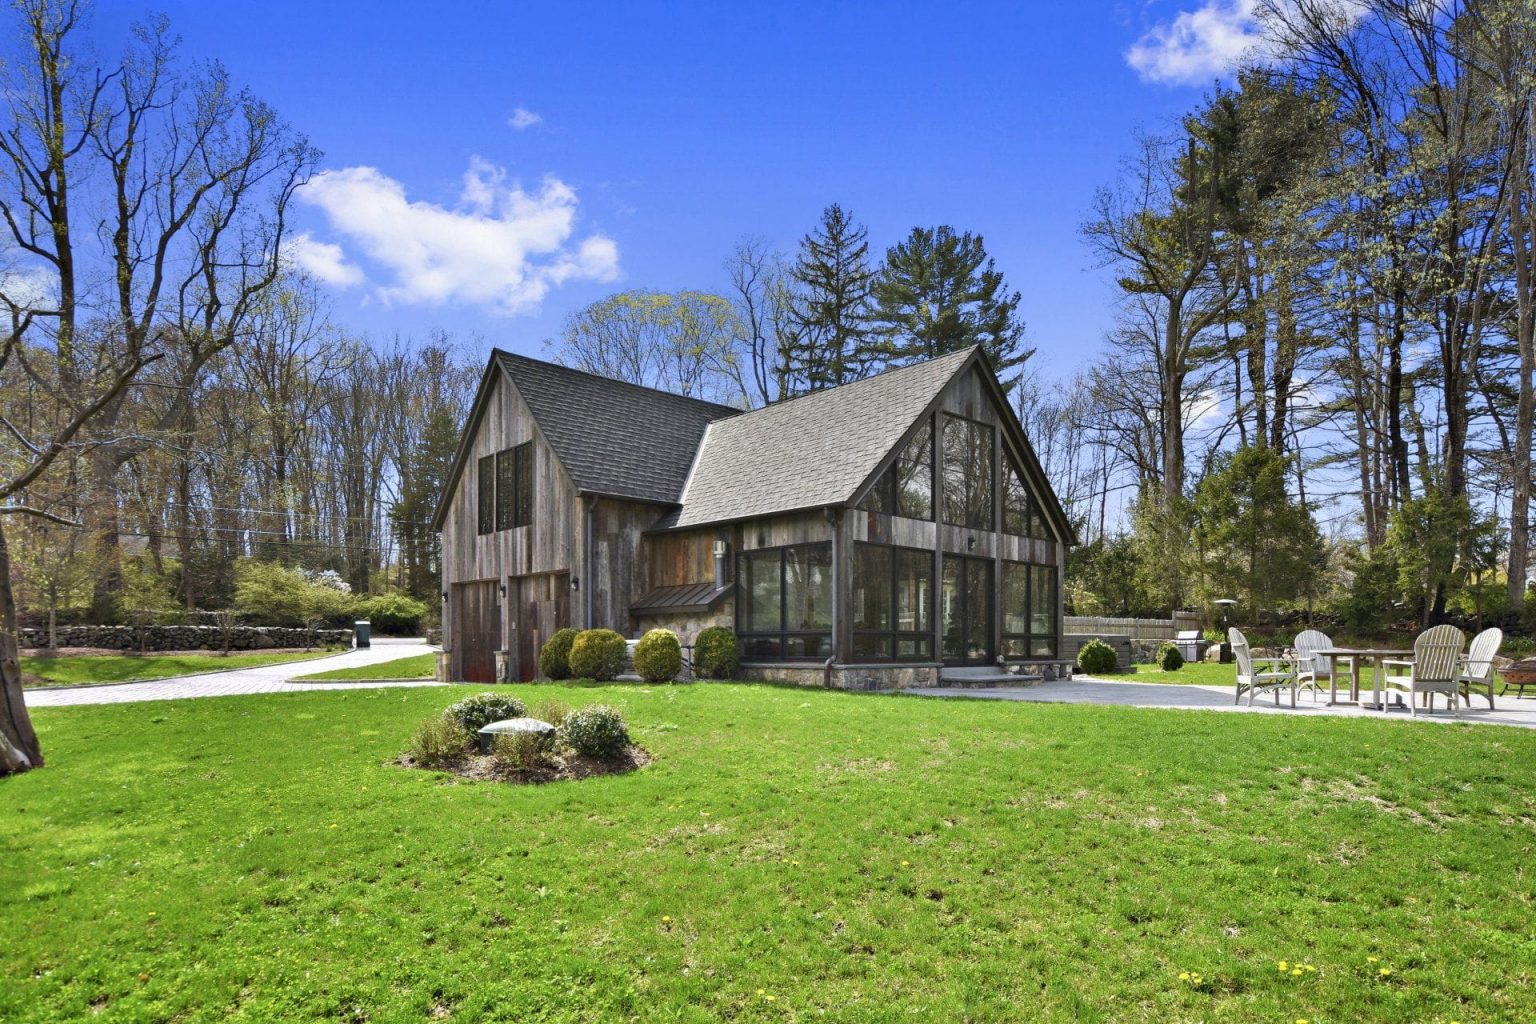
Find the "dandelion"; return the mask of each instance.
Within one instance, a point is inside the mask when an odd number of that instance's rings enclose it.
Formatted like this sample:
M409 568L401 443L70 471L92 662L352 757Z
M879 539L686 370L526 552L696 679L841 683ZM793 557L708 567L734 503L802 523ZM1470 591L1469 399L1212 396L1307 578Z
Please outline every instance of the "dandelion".
M1291 976L1295 977L1299 977L1304 973L1301 968L1297 967L1290 971Z
M1383 967L1379 969L1378 973L1380 977L1385 978L1390 977L1392 973L1390 968Z
M1310 973L1317 973L1317 968L1313 965L1307 964L1304 969Z
M671 918L667 915L663 915L661 918L661 922L665 925L671 923Z
M776 996L772 994L768 994L763 997L767 1002L772 1002L776 1000Z
M1190 980L1191 976L1189 972L1181 972L1179 976L1179 980L1186 982Z
M901 860L901 867L906 867L910 866L910 861L906 860Z
M756 990L757 996L761 997L766 995L766 991L761 988Z
M1305 1018L1297 1018L1295 1024L1309 1024L1309 1021Z
M1368 963L1377 963L1379 960L1379 958L1373 955L1368 955L1366 959Z
M1282 960L1277 963L1278 970L1282 972L1288 971L1290 966L1288 961Z

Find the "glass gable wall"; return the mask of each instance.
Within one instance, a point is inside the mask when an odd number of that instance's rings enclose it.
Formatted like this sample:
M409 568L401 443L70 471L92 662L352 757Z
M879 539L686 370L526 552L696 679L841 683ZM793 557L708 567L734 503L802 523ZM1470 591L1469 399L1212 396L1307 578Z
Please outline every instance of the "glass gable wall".
M930 660L932 656L932 592L933 556L932 551L859 543L854 546L852 593L853 657L857 660Z
M738 629L743 655L748 659L824 659L832 654L832 563L830 542L763 549L742 553L738 563Z
M989 425L945 413L942 418L943 482L944 522L979 530L992 530L994 521L993 504L994 483L993 430Z

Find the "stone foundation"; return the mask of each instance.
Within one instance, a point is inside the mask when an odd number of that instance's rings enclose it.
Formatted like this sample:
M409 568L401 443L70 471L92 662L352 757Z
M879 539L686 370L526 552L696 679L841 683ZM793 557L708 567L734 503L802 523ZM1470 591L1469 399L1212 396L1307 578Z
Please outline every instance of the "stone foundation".
M829 671L817 664L765 663L743 663L738 674L741 679L790 684L805 687L868 691L881 690L896 690L939 685L940 667L937 663L894 663L835 665Z

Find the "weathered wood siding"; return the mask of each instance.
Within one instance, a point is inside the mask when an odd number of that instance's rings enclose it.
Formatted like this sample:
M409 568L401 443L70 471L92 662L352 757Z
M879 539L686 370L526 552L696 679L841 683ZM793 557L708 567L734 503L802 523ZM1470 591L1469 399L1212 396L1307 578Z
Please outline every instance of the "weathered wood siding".
M581 581L583 587L592 587L583 599L590 616L588 623L591 628L610 628L628 636L635 628L629 613L630 604L652 587L650 558L644 548L648 541L643 535L668 511L665 506L606 498L592 499L592 555L587 572L591 579ZM583 525L580 535L584 542L587 530Z
M715 576L714 544L717 538L731 540L732 531L728 529L716 530L711 528L678 533L657 535L646 538L644 542L649 552L649 570L651 586L657 587L704 583L713 583ZM728 565L727 578L731 578Z
M443 587L451 592L455 583L492 580L499 586L518 576L571 571L576 551L574 532L580 508L572 483L537 428L530 411L512 385L499 372L495 375L469 451L467 462L453 493L441 530ZM477 515L479 459L527 441L532 441L534 494L531 525L479 535ZM503 602L501 637L514 637L515 603ZM453 649L453 601L445 609L444 635ZM456 678L462 676L463 664L454 650L450 667Z

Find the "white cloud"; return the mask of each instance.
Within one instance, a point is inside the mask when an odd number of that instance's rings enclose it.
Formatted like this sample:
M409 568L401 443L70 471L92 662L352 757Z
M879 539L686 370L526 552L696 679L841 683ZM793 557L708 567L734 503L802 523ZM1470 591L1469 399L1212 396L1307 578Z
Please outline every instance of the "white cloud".
M507 181L506 170L475 156L464 175L458 206L450 207L407 198L405 186L372 167L354 167L318 173L299 194L302 200L323 210L334 228L385 276L376 293L386 303L433 304L464 301L506 316L535 310L551 288L572 280L612 280L618 273L617 243L598 233L574 240L577 199L574 189L555 178L547 176L533 192Z
M1255 15L1256 0L1207 0L1195 11L1181 11L1171 22L1156 26L1144 34L1126 53L1126 59L1144 80L1170 84L1201 84L1226 73L1255 52L1263 42L1263 34Z
M517 107L507 121L507 125L515 130L523 130L541 123L542 119L541 115L522 107Z
M293 263L321 282L339 287L354 286L363 283L364 276L360 268L347 262L341 246L316 240L306 232L294 236L286 243L286 254Z

